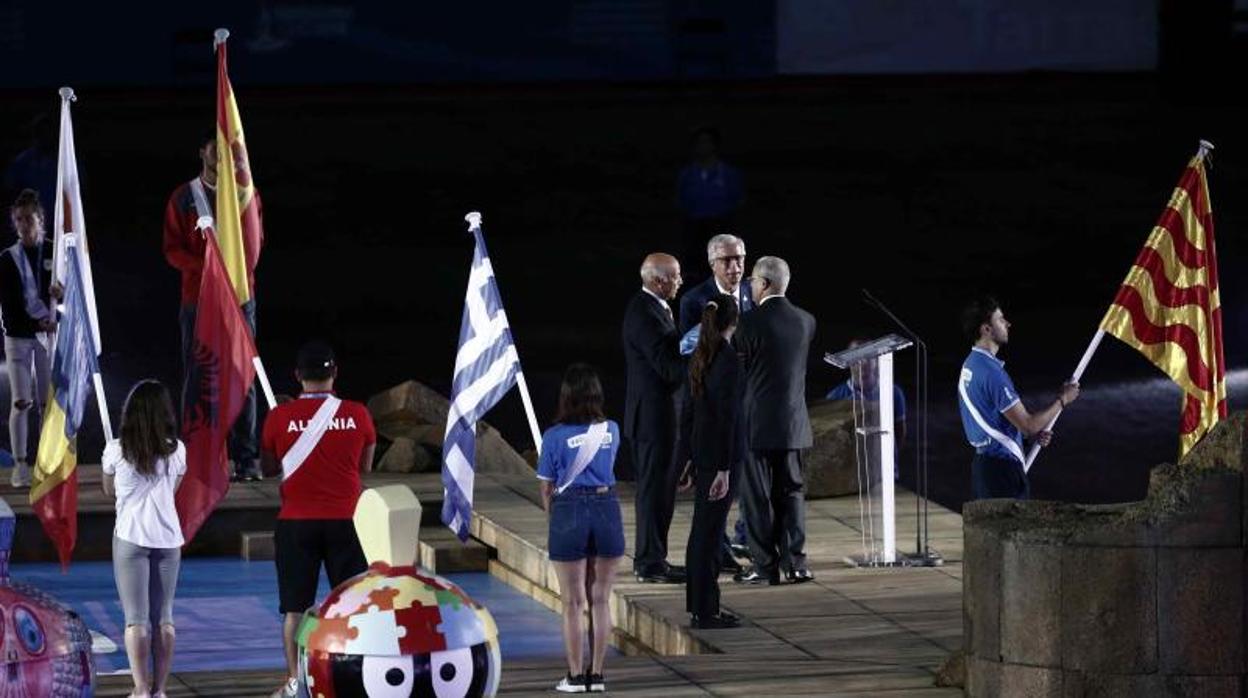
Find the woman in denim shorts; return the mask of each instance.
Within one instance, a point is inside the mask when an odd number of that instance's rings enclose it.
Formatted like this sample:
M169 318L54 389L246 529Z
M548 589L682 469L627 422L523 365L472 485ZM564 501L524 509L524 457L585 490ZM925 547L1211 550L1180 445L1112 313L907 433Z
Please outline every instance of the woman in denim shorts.
M613 468L620 441L618 424L604 417L602 387L595 370L584 364L574 364L566 370L561 387L556 423L543 436L537 475L540 480L543 504L549 516L548 553L557 573L562 603L563 633L569 673L555 686L560 693L604 692L603 666L608 639L612 629L609 600L618 562L626 550L619 503L614 488ZM591 656L588 668L583 662L583 616L588 604L591 620Z

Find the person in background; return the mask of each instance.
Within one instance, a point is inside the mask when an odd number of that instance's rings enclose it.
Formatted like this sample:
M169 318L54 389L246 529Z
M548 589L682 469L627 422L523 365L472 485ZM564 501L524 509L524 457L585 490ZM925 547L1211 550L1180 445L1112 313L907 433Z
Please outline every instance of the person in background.
M176 634L172 610L180 563L180 550L184 543L174 495L186 470L186 447L176 438L176 423L169 391L158 381L144 379L132 388L122 408L120 438L107 442L101 459L105 494L116 498L116 515L112 554L115 579L125 618L124 642L134 684L131 696L163 698L170 671Z
M21 192L10 209L10 220L18 236L17 242L0 252L0 316L3 320L4 344L11 396L9 423L10 443L14 459L11 483L14 488L30 487L31 481L30 456L37 453L37 439L30 439L32 431L37 437L42 416L42 405L47 397L50 379L50 358L49 333L56 325L55 301L61 298L62 290L53 278L53 242L45 237L45 211L35 191L27 189Z
M548 552L558 578L562 608L562 625L568 672L554 687L560 693L605 692L604 661L612 626L609 602L618 564L625 551L624 531L613 470L620 440L619 425L603 416L604 394L596 371L584 364L574 364L566 370L561 386L556 423L543 435L537 471L543 505L549 516ZM591 655L587 667L583 660L583 616L589 606Z
M325 342L311 341L300 348L296 360L296 376L303 390L297 399L280 404L268 413L263 430L261 462L267 476L281 476L281 504L274 530L274 547L279 593L279 611L283 616L283 641L287 672L286 683L272 694L273 698L292 698L298 694L298 650L295 635L302 614L314 604L322 564L332 589L368 567L352 520L362 488L361 475L371 471L377 433L367 408L359 402L339 399L333 392L338 369L333 349Z
M687 261L701 257L704 241L731 228L735 214L744 201L744 189L740 171L720 159L721 133L716 127L704 126L696 129L692 137L692 161L681 170L677 180L676 199L684 221L681 253Z
M857 398L875 401L879 399L878 370L876 362L868 362L863 365L859 380L855 381L852 375L845 382L837 384L826 394L825 399L829 401L849 401ZM907 436L906 405L905 393L895 381L893 387L894 435L895 453L900 452ZM854 349L870 341L862 338L853 338L845 348ZM895 456L894 463L894 479L899 478L900 462Z
M729 509L741 474L745 451L743 406L744 380L739 358L731 342L738 318L737 304L729 295L720 295L703 306L700 338L689 365L689 387L681 413L681 444L688 444L688 457L678 457L678 462L687 462L683 484L696 486L693 517L686 555L686 606L694 628L730 628L739 625L738 617L721 610L718 577L723 559L721 550Z
M998 302L990 296L982 296L968 303L962 311L962 325L965 335L973 344L961 370L958 385L958 394L961 419L967 439L976 452L972 464L972 494L974 499L991 498L1027 499L1030 495L1029 483L1024 465L1023 437L1033 438L1044 447L1052 439L1046 425L1063 409L1079 397L1078 383L1068 382L1063 385L1056 400L1039 412L1033 414L1027 410L997 354L1009 341L1010 324L1005 318Z

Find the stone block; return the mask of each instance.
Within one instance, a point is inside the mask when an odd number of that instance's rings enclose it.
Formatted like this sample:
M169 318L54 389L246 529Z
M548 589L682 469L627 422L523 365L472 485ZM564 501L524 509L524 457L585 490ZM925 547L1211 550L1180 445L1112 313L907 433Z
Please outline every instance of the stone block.
M1067 669L1118 674L1149 673L1157 671L1156 550L1148 548L1115 548L1065 547L1061 553L1062 607L1061 622L1062 666Z
M1238 548L1216 549L1187 549L1163 548L1158 550L1158 593L1157 604L1160 659L1160 671L1164 674L1238 674L1244 671L1244 551Z
M1000 616L1001 656L1004 661L1057 668L1061 667L1061 548L1045 545L1028 545L1008 540L1003 546L1002 559Z
M1161 546L1188 547L1195 546L1240 547L1244 542L1243 509L1243 478L1240 473L1215 470L1204 470L1191 472L1180 472L1154 479L1157 489L1150 487L1149 506L1155 510L1157 544Z
M977 658L971 658L968 663L966 694L972 698L1063 698L1063 675L1060 669L1033 667L1007 663L992 662Z
M450 403L446 397L416 381L407 381L373 396L368 402L368 408L380 434L407 439L438 449L435 456L439 456ZM478 422L475 465L478 472L532 475L533 469L505 440L497 430L484 422ZM441 457L434 457L434 462L439 462Z
M396 437L377 460L374 469L380 472L400 473L427 472L434 470L438 463L424 446L414 440L404 437Z
M809 413L813 438L813 446L803 454L805 469L806 498L814 499L852 494L858 492L857 459L854 431L855 427L852 401L821 401L810 406Z
M1248 429L1248 412L1240 412L1232 413L1225 419L1221 421L1194 446L1179 463L1181 468L1193 470L1221 470L1245 472L1246 458L1244 443L1245 430Z
M462 543L453 534L445 533L433 534L429 533L421 537L419 544L419 557L421 567L437 574L443 574L465 572L484 572L489 570L489 550L479 542L472 539Z
M969 525L964 528L964 574L963 581L964 643L972 657L995 662L1000 661L1000 603L1002 559L1002 544L997 534L979 526Z
M272 531L246 531L241 533L241 540L240 553L242 558L247 561L274 560L274 535Z

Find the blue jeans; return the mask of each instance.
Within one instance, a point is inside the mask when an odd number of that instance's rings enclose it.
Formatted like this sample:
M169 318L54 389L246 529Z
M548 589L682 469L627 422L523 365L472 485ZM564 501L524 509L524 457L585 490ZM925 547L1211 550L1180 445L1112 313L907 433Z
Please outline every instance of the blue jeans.
M613 488L603 487L581 487L573 486L552 498L549 522L548 551L551 561L572 562L594 557L613 558L622 556L625 551L625 541L619 501Z

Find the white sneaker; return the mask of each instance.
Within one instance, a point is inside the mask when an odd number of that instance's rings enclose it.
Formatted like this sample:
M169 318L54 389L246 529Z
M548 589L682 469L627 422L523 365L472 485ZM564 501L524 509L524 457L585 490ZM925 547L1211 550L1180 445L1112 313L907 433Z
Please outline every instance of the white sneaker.
M24 462L19 461L14 464L10 482L14 488L28 488L31 484L31 474L30 467Z
M280 688L272 693L270 698L297 698L299 694L299 687L298 680L292 677Z
M583 676L578 676L574 677L569 674L562 678L555 687L555 692L566 693L586 693L586 687Z

